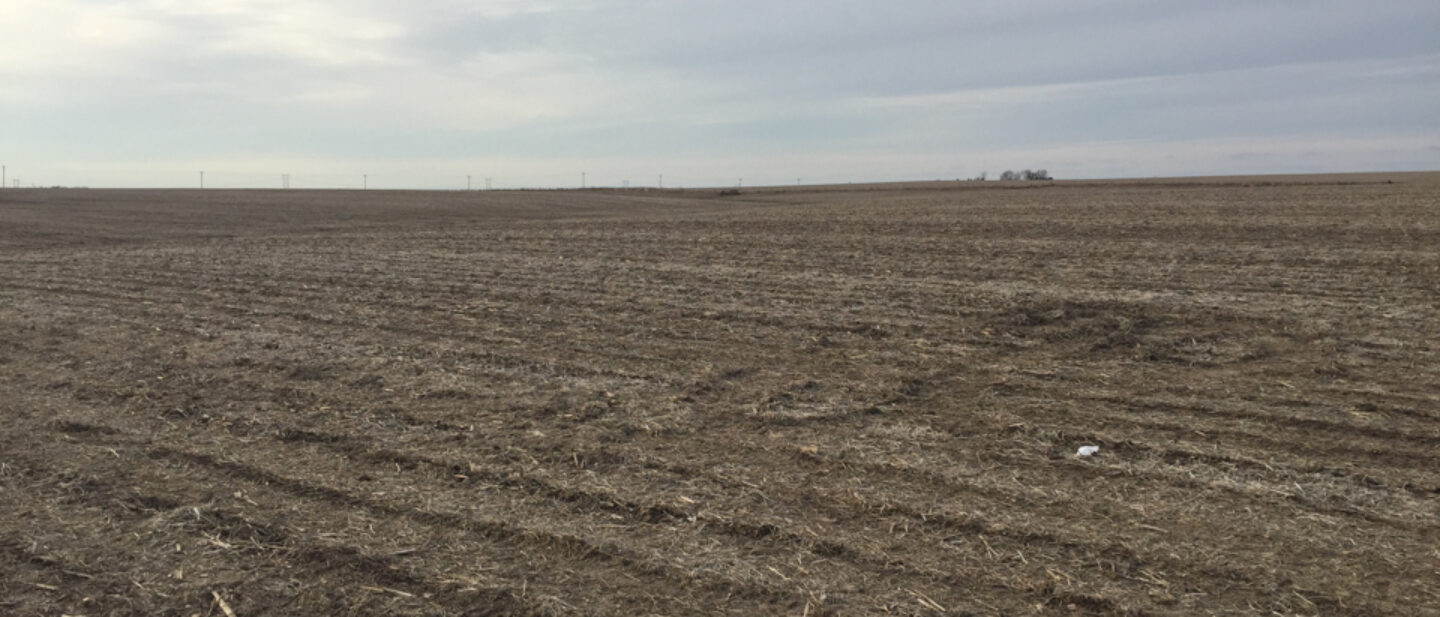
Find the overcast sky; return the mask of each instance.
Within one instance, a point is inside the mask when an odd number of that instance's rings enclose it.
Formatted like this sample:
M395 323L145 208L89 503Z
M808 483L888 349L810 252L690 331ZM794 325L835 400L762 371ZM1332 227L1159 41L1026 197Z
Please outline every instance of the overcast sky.
M365 173L372 188L464 188L466 174L478 187L561 186L618 184L685 186L953 178L1039 167L1061 178L1211 174L1440 169L1440 4L1434 0L1142 2L1138 1L692 0L132 0L0 0L0 163L25 185L194 186L202 169L208 186L278 186L283 172L295 187L360 186Z

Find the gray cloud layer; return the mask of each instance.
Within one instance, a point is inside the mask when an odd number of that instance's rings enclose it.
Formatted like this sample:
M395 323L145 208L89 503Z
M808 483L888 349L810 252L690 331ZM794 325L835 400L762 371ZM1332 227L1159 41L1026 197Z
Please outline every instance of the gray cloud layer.
M0 29L0 162L42 184L188 185L197 169L211 170L212 184L272 186L279 173L293 173L298 185L354 185L368 172L378 186L453 186L466 174L495 177L499 186L575 184L581 170L599 184L650 183L663 172L673 185L752 183L960 177L1012 167L1046 167L1061 177L1440 168L1440 10L1431 2L974 2L577 0L572 2L182 1L10 0Z

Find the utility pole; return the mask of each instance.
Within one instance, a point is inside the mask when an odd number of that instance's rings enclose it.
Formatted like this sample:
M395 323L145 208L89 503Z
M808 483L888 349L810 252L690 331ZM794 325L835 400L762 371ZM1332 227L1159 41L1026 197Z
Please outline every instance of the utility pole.
M203 170L199 172L200 185L200 189L204 190L204 174L205 172Z
M4 165L0 165L0 189L4 189L6 182L6 175L8 171Z
M663 174L660 174L657 179L657 188L663 188Z
M581 176L582 176L581 188L584 189L586 186L586 173L582 172Z
M485 179L485 187L487 191L491 190L492 186L492 178L488 177L486 178Z
M472 190L471 183L471 175L466 175L467 181L467 192L471 191Z

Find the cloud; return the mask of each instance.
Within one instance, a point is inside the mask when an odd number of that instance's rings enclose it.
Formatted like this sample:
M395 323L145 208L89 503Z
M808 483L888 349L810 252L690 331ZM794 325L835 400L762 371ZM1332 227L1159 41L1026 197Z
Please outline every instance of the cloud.
M1327 0L1305 4L1238 1L1177 5L1111 0L1082 4L1052 0L1029 3L842 0L660 2L656 0L382 2L378 0L221 0L199 3L170 0L10 0L0 26L0 81L25 86L0 88L0 154L12 167L57 170L83 179L85 167L117 163L133 169L230 165L239 173L271 163L297 174L296 163L337 170L380 166L413 169L419 185L428 165L436 171L505 165L528 178L570 178L577 166L650 176L661 166L724 184L734 174L843 178L904 178L1046 164L1059 176L1171 173L1290 170L1288 139L1316 145L1312 166L1440 165L1429 149L1440 132L1440 49L1440 17L1430 3L1403 0L1370 6ZM1215 143L1244 143L1256 156L1241 163L1213 150ZM1113 162L1091 163L1075 149L1098 148ZM1395 155L1360 145L1374 140L1399 142Z

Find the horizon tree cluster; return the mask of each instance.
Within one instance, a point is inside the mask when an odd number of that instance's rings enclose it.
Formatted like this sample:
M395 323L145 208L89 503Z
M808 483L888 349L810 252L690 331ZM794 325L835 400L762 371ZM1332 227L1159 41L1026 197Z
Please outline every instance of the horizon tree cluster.
M1001 174L1000 180L1005 181L1012 181L1025 180L1029 181L1042 180L1054 180L1045 169L1032 170L1028 169L1019 172L1007 170Z

